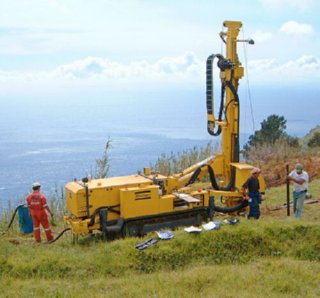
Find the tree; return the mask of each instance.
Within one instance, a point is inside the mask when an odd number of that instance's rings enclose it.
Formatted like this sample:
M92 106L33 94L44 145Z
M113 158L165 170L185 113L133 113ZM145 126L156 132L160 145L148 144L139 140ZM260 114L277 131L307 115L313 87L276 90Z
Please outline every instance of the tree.
M261 122L261 129L257 131L249 137L248 143L244 145L243 152L244 156L247 156L250 149L258 147L264 145L273 146L276 142L280 141L285 143L291 147L297 148L300 146L298 137L293 137L289 135L285 132L287 120L283 116L279 116L274 114Z
M314 148L312 147L316 147L320 146L320 132L315 132L311 138L308 142L308 146Z
M95 178L99 179L100 178L106 178L108 175L110 167L110 162L109 151L111 147L111 143L112 143L111 139L109 138L107 142L106 141L105 149L101 158L97 159L96 160L96 171Z
M257 147L258 145L269 144L273 144L282 137L288 139L288 136L285 131L286 127L286 120L283 116L279 116L274 114L261 122L261 129L257 131L249 137L248 143L244 147L245 152L251 148L249 147Z
M262 121L261 124L261 130L257 131L256 131L254 135L250 136L249 141L249 145L254 146L263 143L269 143L274 144L276 140L278 140L280 137L285 136L286 123L286 119L282 116L274 115L270 115L267 119Z

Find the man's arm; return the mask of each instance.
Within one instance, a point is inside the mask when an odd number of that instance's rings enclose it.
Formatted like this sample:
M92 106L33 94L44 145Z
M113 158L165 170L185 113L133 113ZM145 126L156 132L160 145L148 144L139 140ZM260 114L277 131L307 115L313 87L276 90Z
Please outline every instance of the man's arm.
M306 180L302 178L295 178L289 175L287 178L289 181L292 181L300 185L302 185L305 181L306 183Z
M245 199L249 199L249 196L247 194L247 190L250 178L242 185L242 190L243 198Z
M54 214L53 213L50 209L48 205L47 206L47 202L45 196L42 197L42 202L43 206L48 212L51 216L52 218Z
M246 188L242 188L242 192L243 196L244 199L248 199L249 197L246 192Z
M48 206L45 207L45 208L51 216L52 218L54 215L53 213Z

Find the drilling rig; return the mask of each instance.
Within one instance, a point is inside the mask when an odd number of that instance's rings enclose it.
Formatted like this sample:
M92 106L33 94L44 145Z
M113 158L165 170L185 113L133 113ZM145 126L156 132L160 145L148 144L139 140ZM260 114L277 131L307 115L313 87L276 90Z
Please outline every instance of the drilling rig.
M238 93L239 80L244 77L244 70L238 58L237 49L237 43L242 42L253 44L253 40L240 40L238 37L242 22L226 21L222 24L226 30L220 32L220 37L226 46L226 58L221 54L213 54L208 57L206 65L206 90L207 126L209 134L213 136L221 135L221 151L190 167L181 172L168 176L152 172L149 167L144 168L143 172L132 175L99 179L85 179L71 182L66 185L66 204L70 215L65 217L65 221L75 235L83 235L98 231L102 232L104 239L113 234L125 236L138 236L158 229L189 225L198 225L214 216L214 212L233 213L244 209L249 204L243 198L241 190L243 184L250 175L253 166L239 161L239 139L240 103ZM220 73L221 89L221 97L218 118L214 114L213 68L215 59ZM211 186L199 189L195 188L196 182L202 179L206 174L209 178ZM265 184L261 174L259 178L261 192L264 192ZM224 202L224 206L217 206L215 202L218 198Z

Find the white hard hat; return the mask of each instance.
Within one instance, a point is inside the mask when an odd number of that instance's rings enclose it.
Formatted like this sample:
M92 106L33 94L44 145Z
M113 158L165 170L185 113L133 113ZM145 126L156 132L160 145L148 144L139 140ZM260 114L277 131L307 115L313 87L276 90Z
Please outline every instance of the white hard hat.
M42 185L38 182L34 182L32 185L32 188L40 187Z

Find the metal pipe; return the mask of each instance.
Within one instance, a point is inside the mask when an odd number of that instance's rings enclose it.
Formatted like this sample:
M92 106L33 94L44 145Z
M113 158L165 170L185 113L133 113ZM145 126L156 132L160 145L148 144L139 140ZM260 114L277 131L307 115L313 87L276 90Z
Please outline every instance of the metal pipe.
M287 201L287 216L290 216L290 183L288 179L286 182ZM287 163L286 167L287 177L289 174L289 166Z
M86 208L87 216L89 219L90 215L90 210L89 197L89 193L88 186L86 183L85 187L86 201Z

